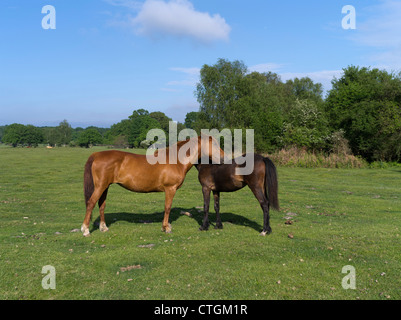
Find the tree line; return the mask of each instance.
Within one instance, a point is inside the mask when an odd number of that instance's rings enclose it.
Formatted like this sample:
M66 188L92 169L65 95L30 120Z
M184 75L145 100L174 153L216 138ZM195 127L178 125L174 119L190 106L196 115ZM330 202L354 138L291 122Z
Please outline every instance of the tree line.
M293 146L315 152L352 154L360 156L369 161L401 161L401 75L374 68L351 66L344 69L341 77L332 79L332 87L324 98L322 84L313 82L309 77L291 79L283 82L278 74L271 72L248 72L247 66L241 61L230 61L220 58L215 65L203 65L200 74L200 79L194 92L200 107L198 111L186 113L185 123L178 123L178 130L186 128L193 129L199 133L201 129L254 129L256 151L270 153ZM136 109L129 117L107 128L90 127L86 128L71 128L66 119L56 127L37 127L30 125L13 124L0 127L0 141L15 147L19 145L36 146L43 143L53 146L75 146L88 147L92 145L103 144L119 147L146 148L151 142L145 140L149 129L159 128L168 133L168 124L172 119L162 112L150 112L144 109Z
M351 66L344 68L342 77L332 79L332 87L323 98L323 89L321 83L315 83L308 77L294 79L283 82L277 74L271 72L263 73L255 72L249 73L245 64L240 61L229 61L220 58L215 65L203 65L195 94L200 105L199 112L188 114L185 122L186 126L199 130L201 128L232 128L255 129L255 150L262 152L272 152L293 146L315 152L354 154L370 161L401 161L401 73L397 74L374 68Z
M151 129L158 128L168 132L169 121L173 121L162 112L150 112L144 109L134 110L132 115L109 128L103 128L92 126L86 128L78 127L73 129L66 119L55 127L36 127L32 125L25 125L16 123L5 126L0 126L0 142L11 145L15 147L19 146L36 147L40 144L46 144L50 146L90 147L96 145L109 145L124 148L144 148L150 146L150 141L145 141L147 132ZM178 131L185 128L184 124L178 123Z
M106 129L94 127L89 127L85 129L79 127L74 129L70 125L67 120L63 120L57 127L36 127L32 125L25 125L16 123L9 125L0 127L0 142L11 145L15 147L19 146L36 147L40 144L46 144L50 146L87 146L103 142L102 132L106 132Z

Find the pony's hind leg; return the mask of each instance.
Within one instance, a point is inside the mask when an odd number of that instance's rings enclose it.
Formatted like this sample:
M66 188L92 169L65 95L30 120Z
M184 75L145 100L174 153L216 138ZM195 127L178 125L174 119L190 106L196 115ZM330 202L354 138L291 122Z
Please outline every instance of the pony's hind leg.
M220 210L219 198L220 200L220 192L214 191L213 190L214 202L214 207L216 214L216 224L215 229L223 229L223 225L221 219L220 212L219 208Z
M108 187L103 193L98 202L99 208L100 217L100 221L99 230L102 232L106 232L109 230L106 224L105 219L104 213L106 205L106 199L108 191Z
M252 191L259 202L261 207L263 211L264 221L263 229L260 235L265 236L266 234L270 234L272 231L269 221L270 220L269 211L269 202L262 187L254 187L249 186Z
M86 214L84 220L84 221L81 227L81 231L82 231L84 236L86 237L90 235L89 226L89 225L91 218L92 212L97 202L98 202L104 191L104 189L96 188L86 205Z

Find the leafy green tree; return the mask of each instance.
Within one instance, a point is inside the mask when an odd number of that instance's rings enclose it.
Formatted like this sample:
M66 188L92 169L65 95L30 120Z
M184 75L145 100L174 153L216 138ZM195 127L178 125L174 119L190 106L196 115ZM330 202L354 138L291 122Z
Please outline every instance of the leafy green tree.
M32 125L27 125L27 126L20 124L15 123L8 126L6 126L2 140L5 143L11 144L13 147L17 147L19 145L37 146L39 143L43 142L43 136L42 131L38 128Z
M237 129L253 128L255 132L255 148L261 151L272 150L281 131L283 119L282 114L283 105L287 103L288 90L281 81L278 75L270 72L263 74L255 72L249 74L245 65L239 61L231 62L220 58L216 64L212 66L205 65L201 70L201 77L195 94L200 104L200 109L195 127L216 128L220 130L224 128Z
M23 144L25 144L29 146L32 146L37 147L39 143L42 143L44 139L42 132L40 129L32 125L27 125L24 130L23 133L22 138Z
M107 142L113 144L118 144L123 143L130 147L140 147L141 142L145 140L147 134L150 129L159 128L163 128L168 130L168 121L171 119L161 112L154 112L150 114L146 109L140 109L133 111L132 115L116 124L115 123L105 135Z
M70 143L72 136L72 130L71 126L68 122L67 120L63 120L59 125L60 126L56 127L56 131L58 136L59 142L58 140L59 145L66 145Z
M323 97L322 99L323 92L323 88L321 83L314 83L313 80L308 77L298 78L287 80L286 86L288 86L290 91L296 99L303 100L309 100L313 101L318 104L323 104Z
M330 135L330 130L328 126L328 120L325 113L320 109L315 101L310 99L298 100L297 98L288 115L288 120L283 127L283 132L281 137L282 141L281 142L283 146L287 146L294 145L298 147L307 147L308 149L315 150L327 149Z
M2 139L3 143L10 144L14 147L18 147L18 144L22 143L23 132L25 128L25 126L21 124L14 123L5 127L4 134Z
M62 120L57 127L42 127L40 128L44 137L44 142L52 146L58 146L67 145L73 140L77 140L78 136L77 131L73 130L67 120Z
M184 124L186 128L191 129L195 129L195 126L198 120L199 116L199 112L189 112L188 114L187 112L185 119Z
M146 135L150 129L161 128L161 124L155 119L150 116L148 111L144 109L139 109L134 111L132 115L129 118L130 120L128 136L127 136L129 144L134 147L139 147L141 142L146 139Z
M78 138L78 143L81 147L85 147L87 148L93 145L99 144L103 143L103 138L102 136L97 129L93 128L88 128L81 132Z
M71 139L74 141L77 141L79 136L81 132L85 130L85 129L81 127L77 127L73 129L72 130L72 135Z
M160 128L166 132L166 134L168 133L169 129L169 122L173 120L172 119L166 116L165 113L157 111L158 112L153 112L149 114L149 117L155 120L160 124Z
M125 119L116 124L113 124L110 129L105 134L105 140L110 144L119 146L128 147L129 145L127 136L128 137L130 130L131 125L131 121L127 119Z
M63 120L65 121L60 122L59 126L55 127L45 128L43 129L46 138L45 141L52 146L57 146L68 145L71 141L72 137L72 133L73 131L67 120Z
M241 83L247 72L247 68L242 61L231 62L220 58L214 66L204 65L200 72L200 81L197 85L197 89L195 94L200 105L200 121L208 125L208 127L219 129L228 128L233 124L229 122L235 117L236 110L234 104L239 98L237 88L241 87Z
M266 152L272 152L277 148L292 145L300 147L306 147L312 150L319 149L330 150L331 129L329 125L328 118L324 105L322 84L313 82L309 77L293 79L283 83L279 75L272 72L261 73L257 72L249 73L246 66L240 61L231 62L220 58L217 63L211 66L205 65L200 71L201 76L195 94L200 105L199 111L194 119L195 114L187 114L187 125L196 128L223 128L254 129L255 147L257 151Z
M2 138L4 134L5 126L0 126L0 143L2 140Z
M351 66L345 69L342 78L332 80L332 87L327 98L326 107L332 127L337 130L342 128L345 132L345 136L349 141L353 153L362 156L370 161L376 160L401 161L401 134L401 74L396 75L383 70Z

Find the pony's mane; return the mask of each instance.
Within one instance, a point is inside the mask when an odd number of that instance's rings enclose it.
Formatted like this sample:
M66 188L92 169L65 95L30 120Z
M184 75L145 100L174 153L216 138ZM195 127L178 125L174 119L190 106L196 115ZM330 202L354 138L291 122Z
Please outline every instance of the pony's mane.
M178 149L182 147L185 144L191 141L191 140L195 142L195 140L198 141L199 137L192 137L194 138L189 138L185 140L179 141L176 143L172 145L173 146L177 146ZM157 149L154 154L154 156L157 156L160 149ZM165 149L167 154L168 154L168 151L171 146L170 146L165 148L163 149Z

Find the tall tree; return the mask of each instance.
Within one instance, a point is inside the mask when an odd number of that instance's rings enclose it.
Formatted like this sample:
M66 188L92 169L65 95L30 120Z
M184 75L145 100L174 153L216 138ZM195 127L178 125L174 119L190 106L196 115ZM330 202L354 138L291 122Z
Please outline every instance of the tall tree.
M201 70L201 77L195 93L200 104L200 109L197 122L205 128L217 128L244 129L251 128L255 129L255 147L259 150L271 150L276 142L276 137L280 134L282 126L282 109L287 97L286 88L278 75L270 72L263 74L257 72L249 73L243 62L237 61L231 62L220 58L216 64L212 66L205 65Z
M187 112L185 119L184 124L186 128L191 129L196 129L195 126L198 120L199 116L199 112L189 112L188 114Z
M135 147L139 147L141 142L146 139L147 132L151 129L156 128L161 128L161 124L155 119L151 117L148 111L144 109L135 110L131 116L129 116L130 124L129 123L128 141L131 146Z
M240 84L247 72L247 68L242 61L231 62L221 58L214 66L204 65L200 72L200 81L197 85L196 95L197 99L200 104L200 120L208 124L213 128L220 129L230 127L230 121L235 115L234 104L239 98L237 88L241 86Z
M61 145L66 145L70 143L72 135L72 130L71 126L68 122L67 120L63 120L56 129L57 134L58 138L58 143Z
M173 120L167 116L166 115L165 113L158 111L157 112L153 112L149 114L150 118L151 118L157 121L160 125L161 129L168 133L169 129L169 122Z
M43 135L42 131L38 128L32 125L27 125L24 130L23 133L22 139L23 143L29 145L27 146L32 146L36 147L40 143L42 143L44 138Z
M2 139L3 143L10 144L14 147L15 147L19 146L17 145L23 143L23 136L25 128L25 126L21 124L14 123L5 127L3 138Z
M6 126L0 126L0 143L2 141L2 137L4 133L5 127Z
M321 83L314 83L313 80L308 77L304 77L302 78L296 78L289 80L287 80L286 84L294 96L294 97L300 100L304 100L306 99L311 100L322 105L323 101L322 94L323 96L323 88Z
M326 107L330 117L331 125L336 129L344 129L346 137L354 154L358 154L369 160L382 160L401 161L401 134L401 74L395 74L382 70L351 66L345 69L342 78L332 80L332 87L327 98Z

